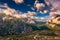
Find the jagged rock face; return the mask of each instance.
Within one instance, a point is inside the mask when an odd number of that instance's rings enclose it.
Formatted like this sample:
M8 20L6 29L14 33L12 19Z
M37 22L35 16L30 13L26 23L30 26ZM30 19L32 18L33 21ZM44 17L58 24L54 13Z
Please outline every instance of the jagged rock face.
M1 35L12 34L18 34L23 33L32 32L32 27L27 25L26 21L28 20L26 19L21 19L10 16L8 16L2 14L0 14L4 16L0 16L1 17L0 20L0 33ZM6 17L4 21L3 18L3 17Z
M49 20L51 21L49 22L48 23L49 28L50 28L54 30L60 30L60 15L56 15L53 19Z
M27 25L27 24L20 21L21 22L17 21L13 21L15 20L11 21L11 19L9 22L8 20L3 22L0 24L0 34L5 34L3 35L8 34L18 34L23 33L32 32L32 27L28 26Z
M56 15L55 17L50 20L48 20L48 22L56 24L60 24L60 15Z
M52 23L60 24L60 15L56 15L55 18L52 19Z

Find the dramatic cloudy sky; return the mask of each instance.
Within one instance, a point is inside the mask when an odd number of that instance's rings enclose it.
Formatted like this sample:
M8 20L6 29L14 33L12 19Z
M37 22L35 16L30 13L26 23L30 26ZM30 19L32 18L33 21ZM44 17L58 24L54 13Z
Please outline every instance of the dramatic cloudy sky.
M12 9L14 9L24 13L28 12L28 11L31 11L31 12L36 12L36 16L38 16L38 17L46 17L46 16L54 15L56 12L52 12L57 10L59 10L58 12L60 11L60 8L59 5L60 5L60 0L0 0L0 6L4 4L7 4L8 7ZM58 5L57 5L58 4ZM52 6L52 7L51 6ZM50 11L51 11L51 12ZM50 13L49 12L50 12ZM59 13L58 13L59 14Z

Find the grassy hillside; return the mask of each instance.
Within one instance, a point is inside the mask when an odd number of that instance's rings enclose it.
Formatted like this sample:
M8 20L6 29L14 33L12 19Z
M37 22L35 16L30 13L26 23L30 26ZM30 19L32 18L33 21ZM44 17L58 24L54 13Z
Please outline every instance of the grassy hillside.
M49 30L43 30L41 31L36 31L28 33L16 35L9 35L2 37L0 35L0 39L3 40L57 40L55 39L60 40L60 36L57 35L53 32L55 31Z

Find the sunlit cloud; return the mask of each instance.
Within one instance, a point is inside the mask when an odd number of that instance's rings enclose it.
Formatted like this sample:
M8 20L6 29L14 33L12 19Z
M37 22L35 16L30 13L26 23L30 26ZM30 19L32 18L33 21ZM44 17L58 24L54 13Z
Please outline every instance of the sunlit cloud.
M33 20L33 16L36 15L36 12L27 11L27 13L20 12L16 11L18 10L12 9L10 7L9 8L7 4L5 4L1 5L5 8L7 8L3 10L1 9L0 11L3 13L7 15L9 15L13 17L20 18L32 18ZM2 11L3 11L4 12L2 12Z
M16 2L14 3L23 3L25 1L23 0L12 0Z
M27 15L25 14L14 14L13 17L20 18L27 18Z
M19 13L14 9L9 8L3 11L6 15L11 15L15 13Z
M46 6L42 3L38 3L40 2L37 0L36 0L34 4L34 6L37 10L38 11L44 8Z
M4 13L7 15L13 15L14 13L18 13L18 11L9 7L6 3L2 5L0 5L0 7L2 7L7 9L3 9L2 11L2 8L0 8L1 10L2 12L3 10L3 14Z
M28 11L27 14L32 16L37 14L35 13L37 12L32 12Z
M50 16L54 16L55 12L50 12Z

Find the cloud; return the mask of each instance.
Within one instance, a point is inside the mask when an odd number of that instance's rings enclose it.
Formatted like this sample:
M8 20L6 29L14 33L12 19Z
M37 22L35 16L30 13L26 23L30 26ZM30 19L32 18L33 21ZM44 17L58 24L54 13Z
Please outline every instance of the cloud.
M2 8L1 9L3 12L4 14L9 15L13 17L20 18L26 18L30 20L29 22L33 23L32 22L34 23L34 20L31 19L36 19L36 18L40 19L39 18L34 16L38 13L35 12L27 11L27 13L19 12L17 10L10 8L6 3L0 6L5 8L7 9L2 10ZM1 18L4 20L8 17L3 17L5 18ZM11 19L11 18L10 17L10 19Z
M52 9L50 10L56 10L54 11L60 10L59 4L60 6L60 0L51 0L53 1L49 0L45 0L45 3L49 6L48 4L50 4Z
M50 0L44 0L47 5L50 6Z
M14 9L9 8L3 11L6 15L13 15L15 13L19 13Z
M27 14L28 15L32 16L37 14L35 13L37 12L34 12L28 11Z
M32 10L35 10L35 8L31 7Z
M25 14L14 14L13 17L20 18L27 18L27 15Z
M12 0L16 2L14 3L23 3L25 1L23 0Z
M34 12L27 11L29 12L25 13L19 14L14 14L14 17L21 18L28 18L33 19L33 16L37 14Z
M42 3L38 3L40 2L37 0L36 0L34 4L34 6L37 10L38 11L44 8L46 6Z
M50 11L50 16L53 16L60 15L60 11Z
M12 9L5 3L1 5L0 6L0 7L4 7L2 8L0 8L1 10L0 11L3 11L4 14L9 15L13 15L14 13L18 13L18 11L14 9ZM5 8L5 9L4 10L4 8Z
M27 13L20 12L16 11L18 10L12 9L5 3L6 4L0 5L0 6L5 8L7 8L3 10L2 11L2 7L0 11L2 12L3 11L4 14L12 16L18 18L33 18L34 15L36 15L36 12L27 11Z
M54 16L55 14L55 12L50 12L50 16Z
M34 17L34 20L38 22L45 22L45 18L43 17Z
M9 8L7 4L5 2L4 4L0 4L0 8L7 8L5 9Z
M45 14L49 11L47 10L42 11L44 12L40 11L41 14Z
M49 7L52 7L48 10L50 10L50 16L53 16L51 17L58 15L60 15L60 5L59 7L60 3L60 0L45 0L45 2ZM52 6L50 6L50 5L51 5Z

